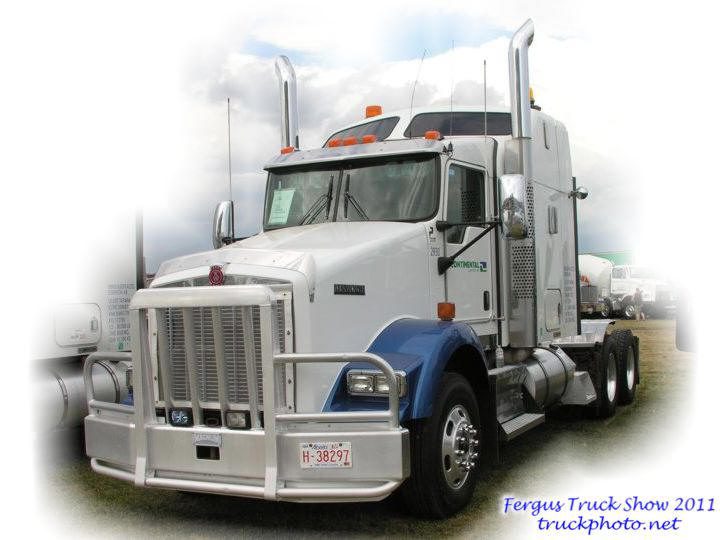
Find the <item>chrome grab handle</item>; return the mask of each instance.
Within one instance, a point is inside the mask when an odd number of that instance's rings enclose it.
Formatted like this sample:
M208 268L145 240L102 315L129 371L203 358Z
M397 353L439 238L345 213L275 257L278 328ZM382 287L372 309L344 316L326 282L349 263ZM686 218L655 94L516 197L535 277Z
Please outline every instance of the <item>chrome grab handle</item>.
M135 409L134 406L95 400L95 396L92 375L92 369L95 364L104 360L115 361L130 361L131 357L130 353L118 352L96 352L89 355L84 362L83 374L83 378L86 391L86 397L88 408L112 411L127 414L134 414Z
M393 368L384 360L373 353L360 352L356 353L292 353L275 355L274 364L293 363L330 363L365 362L373 365L382 371L387 378L389 389L388 395L389 403L388 411L362 411L276 414L275 418L279 421L289 422L358 421L368 421L387 420L389 428L397 428L399 424L399 398L396 378Z

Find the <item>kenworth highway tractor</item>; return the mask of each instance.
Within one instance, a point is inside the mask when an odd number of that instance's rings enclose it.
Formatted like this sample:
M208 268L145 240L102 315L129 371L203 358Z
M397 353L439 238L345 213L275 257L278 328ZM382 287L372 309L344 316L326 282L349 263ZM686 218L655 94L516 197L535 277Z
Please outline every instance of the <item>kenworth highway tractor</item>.
M295 74L285 56L276 61L281 96L282 150L269 163L262 233L246 239L234 239L232 201L220 203L214 217L214 251L187 256L162 264L150 288L135 292L131 302L133 405L109 403L96 399L90 373L103 354L90 355L85 367L89 413L85 420L86 448L93 470L140 486L300 502L377 501L399 489L409 509L423 516L446 517L466 506L478 481L478 467L498 464L500 444L542 423L549 408L561 405L584 406L594 416L612 416L617 405L631 402L639 380L637 339L627 330L606 335L609 321L579 321L575 201L588 193L574 184L566 128L530 103L527 55L535 30L529 20L513 36L509 51L511 111L423 109L383 114L378 106L367 107L367 118L332 135L320 149L299 150Z

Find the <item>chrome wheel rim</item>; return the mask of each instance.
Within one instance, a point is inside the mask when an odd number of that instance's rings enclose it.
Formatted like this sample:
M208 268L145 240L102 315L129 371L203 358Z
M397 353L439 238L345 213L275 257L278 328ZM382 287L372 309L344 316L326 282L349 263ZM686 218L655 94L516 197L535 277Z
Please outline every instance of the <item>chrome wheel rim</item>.
M606 375L607 383L606 381L607 396L609 401L613 402L615 397L617 385L617 368L615 358L615 354L611 353L608 357L607 367L606 371Z
M628 390L632 390L634 385L635 373L635 367L634 350L632 346L627 348L626 361L626 374L627 386Z
M446 482L453 489L460 489L466 481L472 469L476 467L479 445L477 437L477 429L471 424L469 415L466 408L461 405L455 405L449 412L443 424L441 464Z

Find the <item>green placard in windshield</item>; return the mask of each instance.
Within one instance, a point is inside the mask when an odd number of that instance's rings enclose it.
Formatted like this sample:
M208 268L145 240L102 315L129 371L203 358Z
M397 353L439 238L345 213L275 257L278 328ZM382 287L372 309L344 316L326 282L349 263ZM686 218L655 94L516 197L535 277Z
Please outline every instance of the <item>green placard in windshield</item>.
M272 203L268 220L268 225L283 225L287 223L290 209L295 191L295 189L274 190Z

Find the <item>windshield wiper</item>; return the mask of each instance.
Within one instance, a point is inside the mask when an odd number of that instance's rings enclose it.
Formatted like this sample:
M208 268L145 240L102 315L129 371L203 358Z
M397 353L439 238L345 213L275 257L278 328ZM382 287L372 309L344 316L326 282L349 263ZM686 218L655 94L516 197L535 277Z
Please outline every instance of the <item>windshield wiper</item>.
M323 208L323 201L325 204L326 216L326 220L328 219L331 206L334 177L331 176L327 193L320 196L313 204L308 211L303 217L298 225L303 225L308 223L312 223L319 214Z
M348 202L350 202L358 213L364 220L369 221L369 218L355 198L349 191L350 183L350 175L347 176L346 184L344 194L344 218L347 218Z

